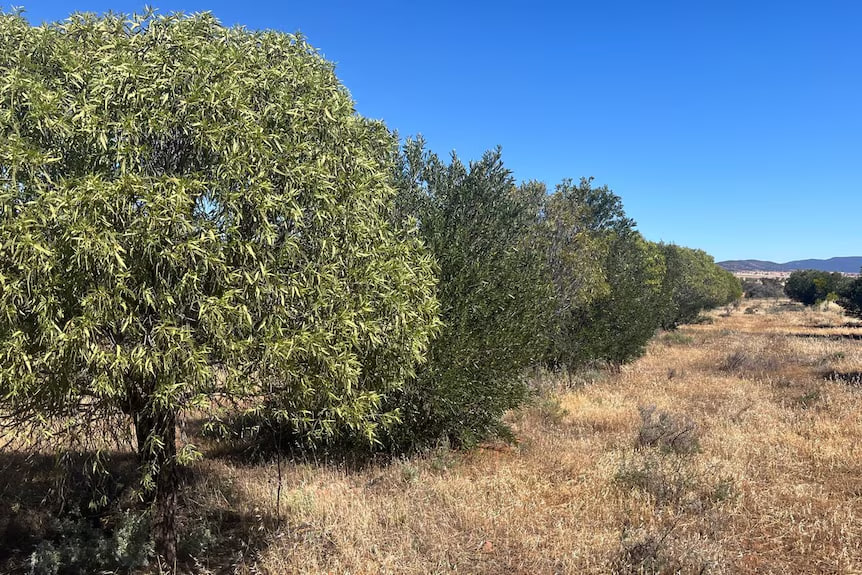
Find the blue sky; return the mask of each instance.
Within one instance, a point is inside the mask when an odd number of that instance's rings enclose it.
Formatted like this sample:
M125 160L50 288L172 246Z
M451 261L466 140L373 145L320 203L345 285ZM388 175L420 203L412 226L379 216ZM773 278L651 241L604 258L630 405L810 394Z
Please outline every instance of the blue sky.
M862 254L862 3L850 1L725 1L459 2L288 2L151 1L161 12L210 10L224 23L301 32L332 61L363 115L383 119L403 136L423 133L431 149L444 156L453 149L464 159L476 158L486 149L501 144L505 162L519 180L538 179L552 186L564 177L593 176L616 191L646 237L704 249L720 260L750 258L780 260ZM132 12L144 6L127 0L19 1L33 23L65 18L71 10Z

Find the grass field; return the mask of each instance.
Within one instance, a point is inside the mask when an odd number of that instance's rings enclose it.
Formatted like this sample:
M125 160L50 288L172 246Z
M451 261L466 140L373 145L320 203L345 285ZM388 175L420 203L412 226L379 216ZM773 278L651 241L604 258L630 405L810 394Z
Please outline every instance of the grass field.
M252 464L228 457L207 458L191 469L183 528L186 548L198 558L186 567L197 572L280 573L795 573L862 573L862 326L832 310L804 310L785 302L745 302L737 311L713 313L713 321L657 336L645 357L616 373L588 372L577 377L541 376L535 380L540 393L532 406L507 416L518 438L517 445L491 444L463 454L442 447L421 457L350 469L342 465L291 461ZM10 487L6 472L3 511L18 513L18 519L6 519L6 533L41 524L34 501ZM7 554L7 565L14 566L15 554Z

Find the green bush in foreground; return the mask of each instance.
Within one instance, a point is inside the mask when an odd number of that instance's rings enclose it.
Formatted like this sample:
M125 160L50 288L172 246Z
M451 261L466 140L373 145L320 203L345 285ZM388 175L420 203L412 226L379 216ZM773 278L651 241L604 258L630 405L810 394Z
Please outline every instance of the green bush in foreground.
M183 413L237 400L260 409L258 414L320 436L344 427L372 440L395 415L383 413L382 396L411 378L435 327L432 264L415 238L392 228L387 219L391 197L390 133L380 124L361 119L330 65L298 36L223 27L211 15L167 16L75 15L65 22L33 27L19 14L1 14L0 31L0 399L17 426L30 424L59 437L102 438L108 429L134 425L142 468L142 492L155 502L153 529L157 548L171 565L174 557L177 466L197 456L192 444L177 449L176 422ZM87 429L104 423L99 434Z

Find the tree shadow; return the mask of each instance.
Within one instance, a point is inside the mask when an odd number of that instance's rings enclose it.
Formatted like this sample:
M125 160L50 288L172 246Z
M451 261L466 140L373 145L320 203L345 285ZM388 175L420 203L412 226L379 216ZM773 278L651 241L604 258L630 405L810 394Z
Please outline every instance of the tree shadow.
M57 530L61 520L73 518L77 524L98 530L106 517L113 512L128 499L137 464L135 456L129 453L112 453L108 458L110 466L106 473L92 473L94 453L74 453L50 454L6 449L0 453L0 542L0 572L24 572L24 564L39 543L64 535ZM98 500L103 499L115 505L100 505Z
M823 378L829 381L840 382L855 387L862 387L862 371L846 371L830 370L824 373Z
M839 334L799 333L795 333L791 335L794 337L806 339L822 339L840 341L845 340L858 341L862 341L862 333L855 333L849 334L845 333Z
M862 324L855 322L846 322L838 325L825 323L821 324L814 324L806 325L805 327L813 329L858 329L862 328Z
M191 420L185 423L188 434L202 449L208 459L220 460L241 466L268 464L279 458L285 463L302 465L331 466L350 472L359 472L373 466L384 465L404 456L406 450L394 448L387 449L381 445L373 447L368 443L347 435L324 441L314 441L281 427L266 425L241 416L227 421L224 432L220 435L204 431L206 419Z
M85 472L86 464L92 461L93 453L65 454L62 459L52 454L22 452L7 450L0 453L0 573L22 574L31 572L30 560L36 550L47 544L58 546L80 545L85 550L110 544L125 517L146 512L139 493L139 471L137 457L132 453L111 453L105 464L106 472L95 477ZM254 508L240 490L234 489L230 478L215 476L207 469L194 465L182 471L178 523L179 573L232 571L239 565L254 561L268 546L271 534L279 528L279 519L265 512L242 512L237 510ZM87 573L90 568L70 564L61 566L60 573ZM103 505L90 505L103 494L106 499ZM151 557L150 566L156 567Z

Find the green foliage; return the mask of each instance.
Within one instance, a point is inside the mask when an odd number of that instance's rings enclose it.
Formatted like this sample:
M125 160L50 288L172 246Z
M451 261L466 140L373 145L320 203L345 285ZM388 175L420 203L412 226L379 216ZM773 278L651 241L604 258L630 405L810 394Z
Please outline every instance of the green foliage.
M154 553L153 540L150 533L151 525L148 515L126 512L113 519L113 523L108 531L93 526L88 519L69 517L54 520L51 526L52 535L38 545L30 557L30 572L34 575L83 574L111 571L132 572L147 566Z
M862 277L853 280L845 282L843 286L839 288L838 299L837 303L843 307L847 313L853 316L862 318Z
M612 238L604 265L609 288L606 294L593 300L586 308L580 331L581 347L584 359L597 360L617 365L633 360L644 353L646 344L653 336L660 325L661 317L657 312L661 305L662 283L665 272L664 258L656 245L645 241L637 232L616 233Z
M818 270L798 270L791 273L785 283L784 292L790 299L806 305L812 305L816 303L826 301L830 294L842 293L851 283L847 277L837 272L832 273Z
M625 216L620 198L605 186L593 188L591 179L584 178L576 185L568 179L557 186L553 194L544 198L538 233L546 253L548 271L553 288L551 340L544 359L549 366L574 369L591 361L603 359L605 340L614 329L612 325L614 311L601 309L621 294L614 294L609 274L616 272L625 275L623 268L630 263L622 253L628 247L623 237L632 235L633 222Z
M65 22L33 27L20 15L1 14L0 31L0 397L19 425L29 421L47 430L61 416L83 425L122 412L135 424L145 489L169 499L176 465L196 456L190 445L176 452L175 423L179 414L237 400L304 433L326 435L344 427L372 441L395 415L383 412L382 397L411 378L436 327L432 264L414 235L389 225L393 138L382 124L360 118L332 69L300 36L223 27L210 14L161 16L75 15Z
M535 362L545 348L544 337L550 294L541 253L534 248L535 237L528 232L536 221L536 197L518 190L509 171L502 164L500 150L487 152L481 159L466 166L453 155L448 165L426 150L421 139L405 144L397 176L399 191L394 217L398 221L413 221L438 264L438 296L443 327L431 345L428 363L404 390L391 396L390 405L399 407L403 423L394 429L390 439L395 446L408 447L431 443L444 436L454 445L469 445L488 436L507 432L500 422L502 413L523 403L528 393L523 371Z
M731 303L742 296L741 282L730 272L716 265L712 257L702 251L670 244L658 244L665 256L666 272L663 288L663 311L662 328L672 329L683 323L691 323L697 318L701 311L711 309Z

